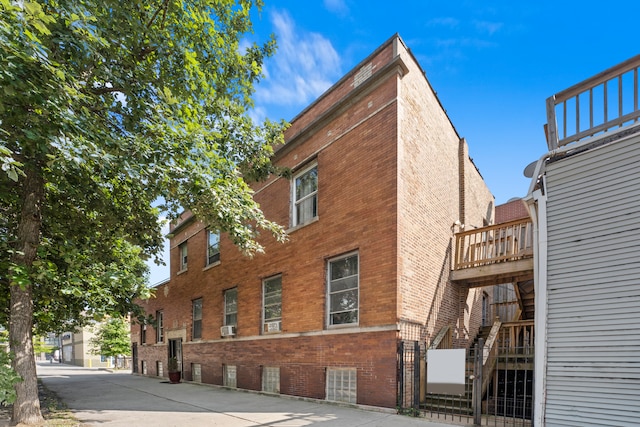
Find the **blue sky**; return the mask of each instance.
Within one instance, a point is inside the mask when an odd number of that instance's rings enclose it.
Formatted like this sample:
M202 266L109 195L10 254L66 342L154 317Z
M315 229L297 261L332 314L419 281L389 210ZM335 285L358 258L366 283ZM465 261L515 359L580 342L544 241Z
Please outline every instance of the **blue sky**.
M254 17L254 40L264 40L267 34L275 33L279 47L278 52L266 64L266 76L256 90L256 116L290 120L340 78L395 33L399 34L422 66L459 134L467 139L471 155L499 204L527 193L529 182L522 173L525 166L547 152L543 129L546 98L601 71L640 53L638 23L640 4L638 0L610 2L588 0L584 1L504 1L406 0L402 2L350 0L299 1L287 0L266 0L262 13Z
M272 32L276 37L279 51L265 63L265 76L256 88L254 117L290 120L392 35L398 33L418 60L459 134L467 140L471 156L499 204L526 194L530 181L522 175L523 169L547 151L543 128L546 119L545 100L549 96L640 53L639 32L640 0L620 0L615 2L546 0L501 1L407 0L401 2L353 0L266 0L261 13L253 15L254 33L247 38L251 41L264 41ZM168 269L153 268L150 284L168 276Z

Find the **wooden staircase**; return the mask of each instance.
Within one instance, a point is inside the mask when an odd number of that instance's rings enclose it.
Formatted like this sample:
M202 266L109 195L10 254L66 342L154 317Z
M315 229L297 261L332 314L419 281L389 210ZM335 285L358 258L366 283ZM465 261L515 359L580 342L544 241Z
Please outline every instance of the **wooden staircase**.
M535 312L535 305L534 282L533 278L528 280L520 281L516 283L515 289L518 302L522 315L522 320L534 320Z

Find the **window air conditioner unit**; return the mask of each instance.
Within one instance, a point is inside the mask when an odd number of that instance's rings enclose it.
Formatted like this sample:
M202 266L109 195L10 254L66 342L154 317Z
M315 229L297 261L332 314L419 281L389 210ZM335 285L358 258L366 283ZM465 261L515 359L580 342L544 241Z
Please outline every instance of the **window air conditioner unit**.
M267 322L265 325L266 329L266 332L276 332L281 330L281 321L275 321L271 322Z
M224 336L234 336L235 334L235 326L231 325L221 326L221 335Z

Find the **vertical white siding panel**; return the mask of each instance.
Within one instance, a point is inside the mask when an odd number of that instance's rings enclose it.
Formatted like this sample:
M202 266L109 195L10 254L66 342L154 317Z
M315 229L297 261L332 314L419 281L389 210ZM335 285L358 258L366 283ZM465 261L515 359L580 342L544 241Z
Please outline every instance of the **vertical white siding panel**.
M547 368L545 421L547 426L623 426L638 425L640 418L640 135L627 140L615 142L558 160L548 165L546 175L548 256L547 261L548 323L547 330Z

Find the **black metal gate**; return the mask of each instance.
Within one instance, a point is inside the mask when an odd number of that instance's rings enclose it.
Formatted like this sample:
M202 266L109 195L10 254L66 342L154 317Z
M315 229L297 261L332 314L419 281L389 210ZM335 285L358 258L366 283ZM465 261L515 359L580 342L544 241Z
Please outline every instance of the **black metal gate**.
M402 341L398 343L397 362L397 407L399 413L415 416L423 416L433 419L442 419L477 425L532 427L533 389L533 349L528 341L523 341L521 337L528 329L520 326L519 334L514 334L512 329L504 328L495 344L486 354L483 339L467 352L466 377L465 393L461 395L440 395L426 394L426 349L416 341Z
M416 416L420 415L420 389L421 383L420 378L421 350L419 341L400 341L398 345L397 360L397 383L398 387L397 394L397 406L400 413L408 414Z

